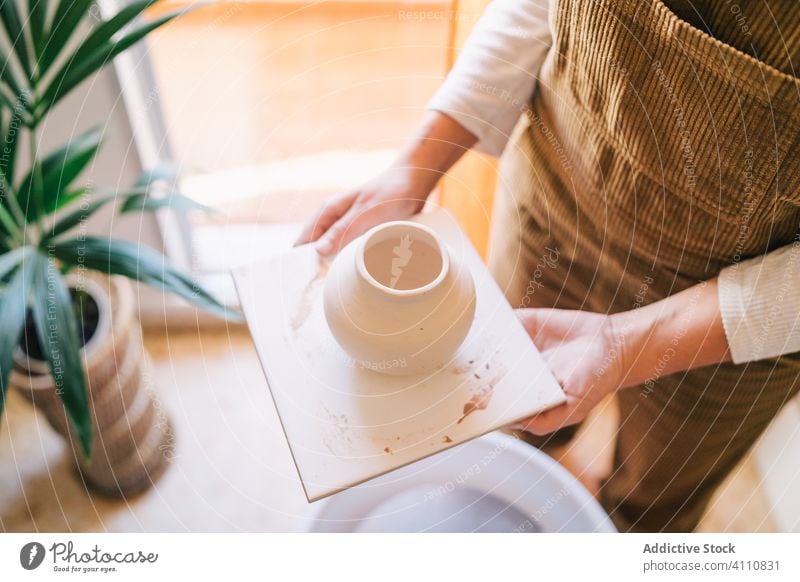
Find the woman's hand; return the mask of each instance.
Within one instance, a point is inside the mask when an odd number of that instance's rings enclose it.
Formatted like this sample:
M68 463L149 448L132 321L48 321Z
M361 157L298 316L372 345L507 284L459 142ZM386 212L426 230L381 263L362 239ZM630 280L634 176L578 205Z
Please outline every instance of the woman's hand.
M332 199L307 223L295 244L299 245L316 241L316 250L323 256L333 255L348 242L372 227L385 221L405 219L422 210L426 200L440 178L476 141L476 137L453 119L438 112L430 112L417 132L410 140L399 157L398 161L376 178L356 190Z
M605 396L621 388L627 365L623 348L624 337L618 335L611 316L589 312L552 309L519 309L517 314L568 398L566 403L529 419L519 427L538 435L545 435L561 427L581 422Z
M559 428L582 421L604 397L621 389L643 384L673 373L731 360L719 307L717 279L712 279L644 307L612 315L553 309L522 309L517 311L518 316L567 396L567 402L521 423L522 428L538 435L545 435Z
M412 168L393 165L381 174L356 190L336 197L327 202L312 220L307 223L296 244L301 244L316 241L316 249L323 256L334 254L349 241L370 228L385 221L406 219L421 210L433 186L429 177L421 175Z

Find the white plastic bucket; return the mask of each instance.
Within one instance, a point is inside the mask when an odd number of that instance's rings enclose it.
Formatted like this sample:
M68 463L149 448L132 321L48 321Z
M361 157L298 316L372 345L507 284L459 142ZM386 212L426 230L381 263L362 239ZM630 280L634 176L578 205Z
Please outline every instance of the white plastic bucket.
M322 502L309 530L319 532L616 532L609 517L585 488L561 466L541 451L509 435L497 432L487 435L335 495Z

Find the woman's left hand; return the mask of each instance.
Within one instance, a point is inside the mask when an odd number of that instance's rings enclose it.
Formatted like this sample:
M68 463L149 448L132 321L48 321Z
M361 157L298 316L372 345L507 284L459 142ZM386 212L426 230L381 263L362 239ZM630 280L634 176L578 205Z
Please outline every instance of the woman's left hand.
M626 370L624 348L624 336L615 327L611 316L591 312L553 309L518 309L517 314L554 375L561 385L567 397L567 402L533 417L517 426L538 435L547 434L559 428L582 421L588 414L605 396L619 390Z
M673 373L727 361L731 358L719 307L717 279L711 279L647 306L612 315L557 309L519 309L517 314L567 396L566 403L528 419L519 426L538 435L547 434L561 427L581 422L604 397L621 389L637 385Z

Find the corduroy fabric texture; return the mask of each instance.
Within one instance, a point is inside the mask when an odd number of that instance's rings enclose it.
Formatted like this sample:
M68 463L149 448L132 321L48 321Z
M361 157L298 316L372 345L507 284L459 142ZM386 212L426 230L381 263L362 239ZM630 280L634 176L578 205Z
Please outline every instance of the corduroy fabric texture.
M795 22L773 22L768 11L748 13L747 31L762 54L759 59L712 36L677 15L661 0L557 0L552 7L553 47L544 64L535 96L503 159L489 263L514 307L554 307L610 313L635 309L717 276L722 268L792 243L800 225L800 174L797 161L800 142L800 81L784 71L787 50L776 45L793 39L795 53L800 49L800 8L794 0L781 2L782 12L796 14ZM795 355L743 365L726 364L666 377L620 392L621 420L616 443L614 469L601 491L602 502L621 531L690 531L696 526L711 495L800 385L800 358ZM726 1L702 2L693 3L718 20L706 23L708 30L727 30L727 41L736 41L732 26L743 26Z

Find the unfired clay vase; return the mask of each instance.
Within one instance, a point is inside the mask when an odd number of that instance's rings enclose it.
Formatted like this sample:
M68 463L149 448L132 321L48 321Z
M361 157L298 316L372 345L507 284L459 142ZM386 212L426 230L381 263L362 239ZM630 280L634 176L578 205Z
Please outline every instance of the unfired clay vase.
M332 264L324 289L325 315L333 336L357 366L392 375L409 375L433 371L447 364L464 340L472 324L475 310L475 288L469 271L454 258L442 240L428 227L413 222L399 221L377 226L345 247Z

